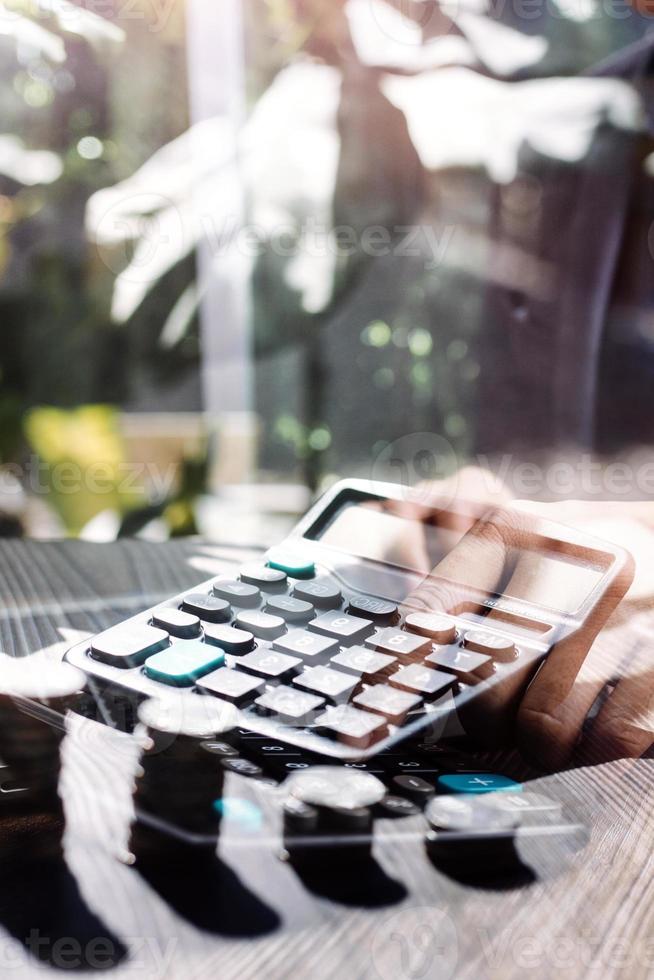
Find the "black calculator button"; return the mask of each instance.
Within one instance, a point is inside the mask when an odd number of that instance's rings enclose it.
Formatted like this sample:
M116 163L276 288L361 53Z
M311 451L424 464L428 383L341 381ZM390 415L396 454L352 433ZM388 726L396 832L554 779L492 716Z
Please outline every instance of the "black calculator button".
M297 582L293 590L293 595L297 598L311 602L315 606L321 609L333 609L339 607L342 601L342 595L340 589L332 583L324 579L316 579L316 580L305 582Z
M261 589L274 589L281 588L287 584L287 574L281 570L272 568L267 566L259 565L261 566L249 566L242 569L239 574L240 580L245 583L255 586Z
M369 633L373 625L370 620L346 615L339 611L331 611L323 614L309 623L309 629L338 640L342 643L355 643L365 638Z
M367 596L362 596L353 599L349 602L348 611L354 615L366 617L378 625L385 625L393 621L398 612L398 608L395 604L385 600Z
M430 639L409 633L403 630L391 629L385 629L366 640L366 646L393 655L402 657L413 656L423 652L428 653L431 649L432 644Z
M223 599L207 594L198 593L185 596L183 600L183 610L193 615L198 616L201 620L214 623L227 622L231 619L232 615L231 605Z
M493 661L489 656L456 647L447 647L435 650L426 658L425 663L451 671L462 680L469 682L480 679L493 671Z
M263 679L255 678L239 671L225 667L221 667L198 681L196 686L202 690L236 704L242 703L261 691L264 683Z
M163 649L169 645L169 638L168 633L161 629L148 625L119 626L105 631L91 640L91 649L93 657L107 664L122 668L131 668L142 664L147 658Z
M198 616L176 608L166 607L153 612L152 624L178 638L194 638L200 633L200 620Z
M499 660L512 660L516 654L515 644L510 638L485 630L471 630L464 635L463 644L465 648L480 653L488 655Z
M246 759L240 758L227 758L221 760L221 764L227 770L242 775L250 777L258 777L263 775L263 771L260 767Z
M339 646L336 640L303 630L298 629L290 632L284 636L275 640L273 644L274 649L295 656L299 656L310 659L326 656L338 650Z
M390 722L398 725L402 723L408 713L418 708L422 703L422 699L419 695L404 691L385 685L376 685L368 688L353 698L353 704L365 710L381 714Z
M300 622L309 620L315 613L314 607L311 603L289 596L272 596L267 600L265 608L266 612L280 616L288 622Z
M315 721L319 728L336 737L344 743L356 748L366 748L387 735L387 729L385 721L378 716L368 712L361 711L349 705L340 705L329 709Z
M350 675L324 666L308 667L297 677L293 678L293 684L301 688L321 696L335 703L346 700L357 684L357 680Z
M430 699L452 687L455 682L451 674L441 671L431 669L419 664L413 664L403 668L389 678L389 682L392 686L420 694L425 698Z
M258 606L261 599L261 593L258 587L245 582L233 581L218 581L213 584L213 591L214 595L231 603L236 606L243 608L253 608Z
M303 665L300 659L283 654L266 650L258 650L245 656L238 661L238 667L266 679L278 679L294 673Z
M200 743L200 748L205 751L221 758L233 758L238 756L238 750L228 743L214 740L204 741Z
M263 713L276 716L282 721L302 725L310 723L312 714L324 705L324 699L315 695L296 690L287 686L281 685L267 691L258 698L255 703L258 709Z
M454 621L446 615L442 614L418 613L411 613L406 616L405 627L412 632L428 637L435 643L443 645L453 643L456 639L457 633Z
M435 794L435 786L421 777L415 774L404 773L393 777L392 786L394 791L407 797L415 803L419 805L425 805Z
M379 815L383 817L393 817L414 816L421 812L419 807L408 798L401 796L389 795L378 804Z
M282 635L287 630L283 618L258 611L244 611L239 613L236 618L235 625L250 632L255 636L267 640L273 640Z
M356 646L345 650L332 657L331 664L338 669L367 680L374 676L382 674L398 662L396 658L370 650L360 646Z
M250 632L225 625L205 624L204 629L205 642L221 647L225 652L235 656L243 656L254 648L254 635Z

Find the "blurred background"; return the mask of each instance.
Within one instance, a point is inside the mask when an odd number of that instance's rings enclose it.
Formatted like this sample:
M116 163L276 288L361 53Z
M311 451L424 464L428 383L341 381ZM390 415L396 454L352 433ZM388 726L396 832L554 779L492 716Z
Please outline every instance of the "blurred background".
M511 289L489 231L497 214L517 229L542 214L542 185L520 162L527 141L569 170L585 156L596 126L634 135L640 110L623 89L555 89L643 35L643 17L619 17L595 0L553 0L528 19L513 5L477 0L439 4L416 0L5 0L0 19L0 534L48 537L69 534L100 541L135 533L154 538L199 533L213 539L269 543L280 537L317 491L343 476L388 476L388 447L408 437L431 450L423 477L443 476L487 449L480 427L480 392L494 380L487 347L499 345L484 313L489 277ZM517 264L513 276L542 290L547 275ZM652 330L636 335L637 345L654 343ZM516 291L513 316L521 320L521 297Z

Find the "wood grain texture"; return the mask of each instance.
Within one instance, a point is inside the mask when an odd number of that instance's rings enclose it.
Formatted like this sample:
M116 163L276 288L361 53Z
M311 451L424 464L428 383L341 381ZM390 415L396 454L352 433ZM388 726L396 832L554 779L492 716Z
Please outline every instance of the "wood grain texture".
M532 786L560 799L591 831L586 848L570 855L558 841L525 849L525 858L537 872L535 880L515 887L474 888L446 877L431 864L424 851L422 818L377 822L375 852L377 866L369 881L354 880L334 901L280 859L278 790L230 774L226 792L257 802L264 811L264 825L254 833L225 828L220 842L221 869L208 876L189 863L169 874L149 875L120 862L129 833L132 781L138 760L133 740L83 719L72 719L64 745L62 783L67 819L64 868L30 870L27 860L4 872L0 908L0 976L40 977L62 971L39 965L24 944L31 928L42 938L66 937L82 950L84 963L112 961L107 976L192 980L208 978L390 978L394 980L514 978L654 977L654 761L622 762L540 778ZM94 633L223 569L224 562L245 557L192 542L159 545L131 542L102 546L69 542L43 544L0 542L0 648L19 657L47 647L57 656L78 637L70 631ZM30 854L25 828L1 825ZM508 757L497 762L519 773L519 763Z

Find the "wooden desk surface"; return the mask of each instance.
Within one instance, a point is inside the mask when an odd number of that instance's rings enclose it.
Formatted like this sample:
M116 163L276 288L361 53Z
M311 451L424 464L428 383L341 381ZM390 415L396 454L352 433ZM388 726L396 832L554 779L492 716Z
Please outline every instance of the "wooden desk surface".
M223 831L220 847L222 872L208 875L190 867L148 878L119 860L129 833L130 785L137 761L132 740L82 719L70 725L64 748L62 784L67 816L66 867L30 867L26 861L3 872L0 905L0 976L32 977L62 972L36 962L34 951L47 956L48 945L60 940L57 955L62 968L98 966L117 978L278 978L367 977L398 980L489 978L654 976L654 761L623 762L541 778L531 786L558 797L590 830L590 842L581 852L569 854L554 840L544 856L535 854L536 880L489 888L471 887L444 876L428 861L422 844L423 818L378 822L375 875L330 897L318 882L302 881L290 865L279 860L278 817L274 788L229 775L228 794L256 801L265 813L264 831ZM105 545L0 541L0 649L18 656L49 647L55 657L87 633L93 633L222 570L229 554L193 541L160 545L134 542Z

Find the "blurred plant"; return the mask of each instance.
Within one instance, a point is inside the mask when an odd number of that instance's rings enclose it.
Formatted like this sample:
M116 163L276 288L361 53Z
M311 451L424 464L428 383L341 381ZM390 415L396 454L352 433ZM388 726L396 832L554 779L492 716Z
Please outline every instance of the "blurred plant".
M49 407L30 410L25 421L25 431L28 442L38 455L41 462L38 473L39 489L48 493L53 504L69 533L76 534L96 515L107 510L122 512L133 508L143 500L143 489L134 485L133 477L127 464L116 411L108 406L90 405L69 411Z

